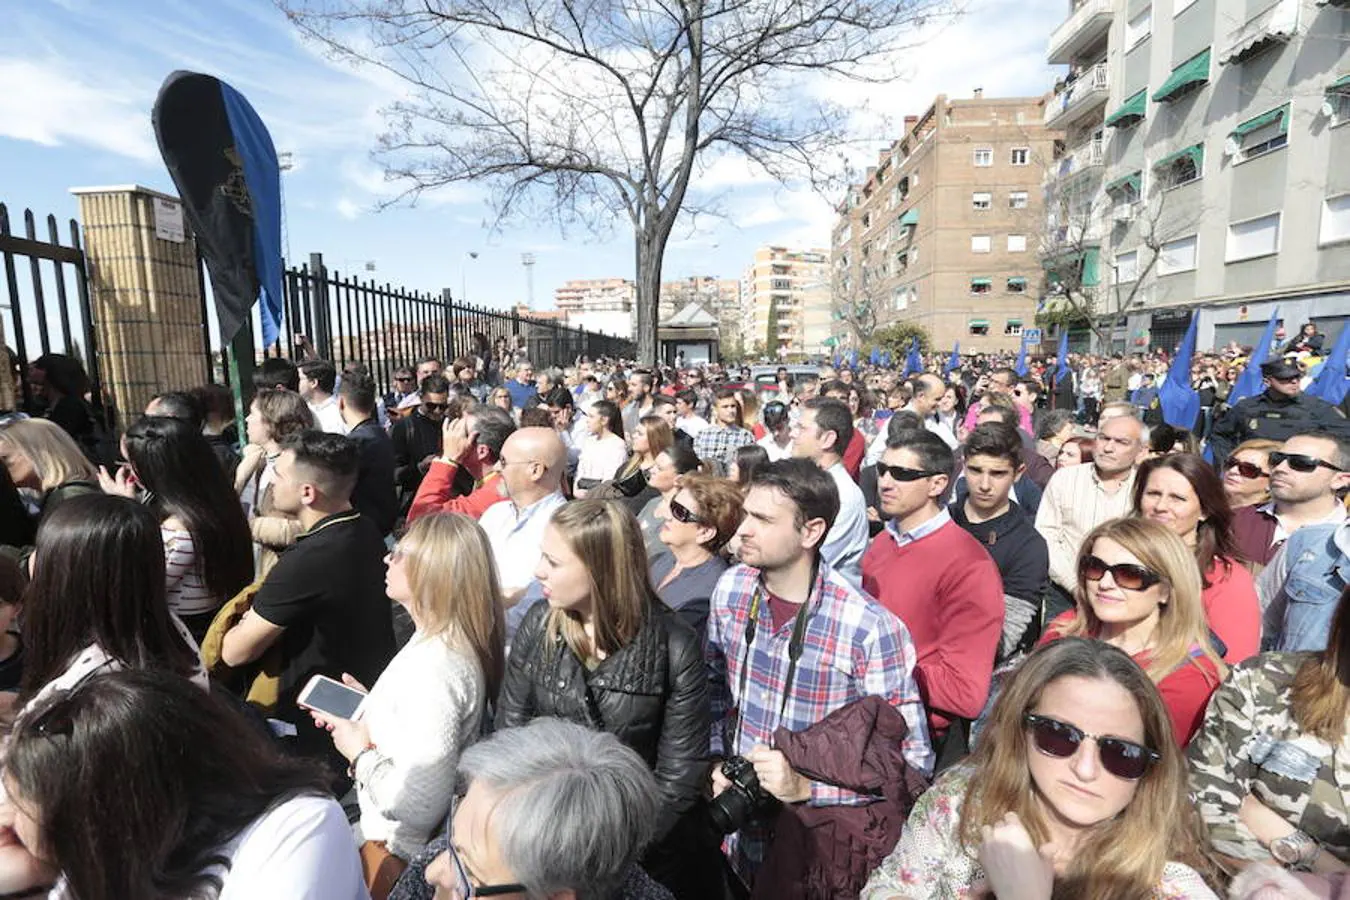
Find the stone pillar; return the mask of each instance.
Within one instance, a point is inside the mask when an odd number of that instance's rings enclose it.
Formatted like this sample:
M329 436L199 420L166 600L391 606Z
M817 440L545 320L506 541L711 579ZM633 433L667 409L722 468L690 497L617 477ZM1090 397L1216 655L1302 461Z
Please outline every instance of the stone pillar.
M89 273L90 303L103 382L113 398L123 426L135 418L155 394L168 390L184 390L207 382L210 361L205 353L203 308L195 242L185 227L179 199L136 185L71 189L79 199Z

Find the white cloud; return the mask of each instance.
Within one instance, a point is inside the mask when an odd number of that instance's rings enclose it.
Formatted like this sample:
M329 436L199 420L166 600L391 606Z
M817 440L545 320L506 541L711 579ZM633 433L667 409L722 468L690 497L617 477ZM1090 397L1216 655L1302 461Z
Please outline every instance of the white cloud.
M344 219L349 220L354 220L359 217L363 210L356 202L347 197L342 197L335 205L335 211Z
M156 161L159 157L150 122L148 109L138 104L137 90L111 81L104 75L102 88L81 83L77 74L54 62L0 59L0 83L23 87L0 92L0 136L37 143L46 146L60 146L71 143L82 144L144 162Z

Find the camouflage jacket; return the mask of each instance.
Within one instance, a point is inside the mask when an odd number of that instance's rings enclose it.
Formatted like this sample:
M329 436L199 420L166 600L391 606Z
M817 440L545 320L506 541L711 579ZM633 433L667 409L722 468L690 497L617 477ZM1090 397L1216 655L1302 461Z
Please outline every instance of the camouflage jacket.
M1199 810L1208 827L1213 850L1240 859L1269 860L1269 855L1239 818L1240 803L1248 793L1319 842L1331 855L1350 864L1350 730L1337 746L1300 732L1291 710L1289 691L1298 668L1311 653L1266 653L1236 665L1212 697L1203 726L1189 747L1192 793Z

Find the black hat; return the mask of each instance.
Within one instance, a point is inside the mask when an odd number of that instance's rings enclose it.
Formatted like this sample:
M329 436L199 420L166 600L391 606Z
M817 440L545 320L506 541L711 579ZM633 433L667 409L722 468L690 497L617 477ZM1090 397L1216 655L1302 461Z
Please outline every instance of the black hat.
M1261 374L1265 377L1277 380L1285 381L1302 377L1302 373L1296 365L1284 359L1279 359L1262 363L1261 368Z

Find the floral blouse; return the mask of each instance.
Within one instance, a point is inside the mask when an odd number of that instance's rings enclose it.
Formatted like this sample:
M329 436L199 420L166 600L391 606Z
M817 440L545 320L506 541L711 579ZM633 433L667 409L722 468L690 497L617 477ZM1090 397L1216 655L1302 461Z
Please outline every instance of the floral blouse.
M973 900L989 896L983 887L984 874L977 858L960 844L960 809L973 769L963 766L947 771L916 803L894 850L872 874L861 895L861 900ZM1167 863L1162 879L1152 895L1153 900L1219 900L1195 871L1181 863Z

